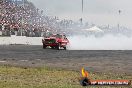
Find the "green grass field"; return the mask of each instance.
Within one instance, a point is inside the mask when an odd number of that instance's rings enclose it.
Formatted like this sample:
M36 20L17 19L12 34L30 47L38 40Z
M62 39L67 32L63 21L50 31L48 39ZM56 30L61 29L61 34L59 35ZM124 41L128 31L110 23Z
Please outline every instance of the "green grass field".
M41 67L35 68L27 67L29 68L22 67L18 67L4 66L0 66L0 88L83 88L80 84L78 80L81 75L79 71L75 71L64 69L59 68ZM90 72L90 78L94 80L95 79L127 79L131 80L132 79L132 75L122 74L117 74L107 73L109 74L103 73L96 73ZM109 86L89 86L85 88L132 88L132 86L117 86L119 87L111 86L113 87Z

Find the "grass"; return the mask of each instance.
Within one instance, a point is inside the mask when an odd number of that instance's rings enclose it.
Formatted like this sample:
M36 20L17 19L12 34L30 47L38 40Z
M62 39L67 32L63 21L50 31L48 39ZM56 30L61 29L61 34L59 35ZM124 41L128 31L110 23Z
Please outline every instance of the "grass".
M75 71L63 69L58 68L42 67L35 68L27 67L29 68L22 67L18 67L4 66L0 66L0 88L83 88L80 84L78 80L79 77L81 77L81 75L79 71ZM103 73L92 73L91 71L90 76L93 79L130 79L128 80L132 79L132 75L121 74L117 74L107 73L109 74ZM89 86L86 88L132 88L132 86L120 86L116 87L106 86Z

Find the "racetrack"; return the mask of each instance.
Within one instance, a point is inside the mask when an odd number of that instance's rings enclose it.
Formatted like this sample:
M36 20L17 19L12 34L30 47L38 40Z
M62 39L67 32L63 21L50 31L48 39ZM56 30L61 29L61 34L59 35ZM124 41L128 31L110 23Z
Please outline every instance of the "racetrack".
M20 45L2 45L4 46L0 46L0 64L3 65L4 63L4 65L23 66L32 66L36 67L41 66L49 66L65 68L72 69L78 69L78 71L81 67L85 67L85 68L90 71L101 72L105 72L124 73L132 73L132 51L123 51L125 50L119 51L105 51L101 50L97 51L93 50L94 51L88 50L58 50L46 49L42 49L42 46L38 46Z

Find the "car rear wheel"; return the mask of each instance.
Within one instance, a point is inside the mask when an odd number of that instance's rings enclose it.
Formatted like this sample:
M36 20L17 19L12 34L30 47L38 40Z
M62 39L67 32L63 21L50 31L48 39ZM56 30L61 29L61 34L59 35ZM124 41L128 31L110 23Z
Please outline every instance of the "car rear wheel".
M65 51L67 48L66 46L62 48L64 48Z

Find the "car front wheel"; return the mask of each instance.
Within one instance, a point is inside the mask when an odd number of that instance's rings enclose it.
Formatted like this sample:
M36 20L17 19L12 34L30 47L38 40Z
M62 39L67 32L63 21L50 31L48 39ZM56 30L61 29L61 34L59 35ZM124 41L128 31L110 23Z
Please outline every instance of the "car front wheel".
M43 49L45 49L47 47L44 43L43 45Z

